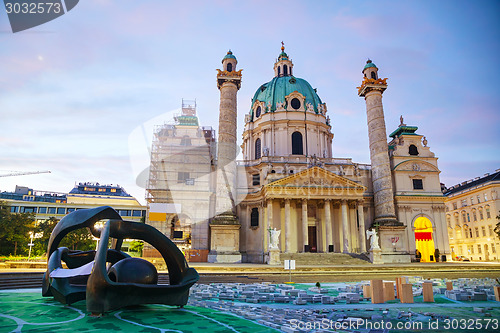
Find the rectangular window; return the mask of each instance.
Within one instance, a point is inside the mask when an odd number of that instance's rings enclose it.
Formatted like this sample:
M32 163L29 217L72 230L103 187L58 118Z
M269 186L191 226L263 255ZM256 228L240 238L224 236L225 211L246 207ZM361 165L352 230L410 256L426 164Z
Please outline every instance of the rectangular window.
M464 199L461 201L462 207L466 207L467 205L467 199Z
M479 228L477 227L475 227L475 234L476 238L479 238Z
M176 182L181 183L185 183L187 179L191 178L189 176L189 172L178 172L178 181Z
M122 216L131 216L131 210L118 210L119 215Z
M74 209L76 208L67 208L67 212L68 214L76 210Z
M259 185L260 185L260 174L253 174L252 177L252 183L254 186Z
M17 213L19 210L19 206L11 206L10 208L10 212L13 213Z
M111 191L109 192L116 193L116 189L113 188L109 190Z
M487 194L488 193L484 193L484 201L488 201Z
M469 232L470 238L473 238L472 229L469 229Z
M65 208L61 207L58 207L57 210L57 214L63 215L64 213L65 215Z
M470 216L468 212L467 215L467 222L470 222Z
M51 214L56 214L56 208L54 207L49 207L48 209L48 213Z
M466 214L464 213L462 213L463 224L464 223L468 222L467 221L466 218Z
M474 249L472 245L471 244L469 250L470 254L474 254Z
M485 237L486 237L486 230L485 226L483 226L481 227L482 231L482 236Z
M477 199L477 203L478 203L482 202L480 201L480 197L478 194Z
M106 192L106 188L98 188L98 192Z
M493 226L491 225L488 226L489 232L489 236L493 236L494 235L493 232Z
M46 214L47 210L47 207L39 207L38 212L40 214Z
M496 253L496 250L495 245L493 242L491 245L492 253Z
M477 216L476 211L473 211L473 220L474 222L477 221Z
M481 254L482 253L481 244L477 244L478 255L479 254Z
M139 210L133 210L132 215L132 216L137 217L141 217L141 211Z
M488 208L486 208L486 215L487 219L490 219L491 217L490 209Z
M173 234L173 238L176 239L182 239L183 237L183 231L174 231Z
M259 224L259 212L258 208L252 208L251 213L250 226L253 227L257 227Z
M456 210L457 208L457 202L454 202L453 205L453 209Z
M467 231L465 233L465 238L469 238L469 235Z
M480 220L483 220L484 219L483 212L482 208L479 209Z
M423 190L423 180L421 179L413 179L413 189L416 190Z
M21 212L24 213L35 213L37 207L21 207Z
M474 197L471 197L470 199L471 205L474 205Z

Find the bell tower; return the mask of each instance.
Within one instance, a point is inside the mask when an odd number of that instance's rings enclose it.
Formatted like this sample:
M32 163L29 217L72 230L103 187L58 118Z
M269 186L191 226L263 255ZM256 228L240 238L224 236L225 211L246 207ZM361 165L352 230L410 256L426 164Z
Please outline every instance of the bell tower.
M382 100L382 94L387 88L386 78L382 79L378 78L378 69L372 61L368 60L362 72L364 76L363 82L358 89L358 95L365 98L366 106L369 141L375 213L374 219L372 227L376 229L381 242L380 246L382 251L380 260L383 262L410 262L410 257L407 250L408 246L408 242L405 231L406 226L397 220L394 202L394 196L385 122Z
M241 254L239 250L239 244L240 224L236 215L236 186L237 126L237 93L241 85L241 70L236 71L237 60L230 49L222 60L223 70L218 69L217 80L217 86L220 92L219 126L217 164L216 205L216 215L210 223L211 242L208 262L219 262L232 263L241 262Z

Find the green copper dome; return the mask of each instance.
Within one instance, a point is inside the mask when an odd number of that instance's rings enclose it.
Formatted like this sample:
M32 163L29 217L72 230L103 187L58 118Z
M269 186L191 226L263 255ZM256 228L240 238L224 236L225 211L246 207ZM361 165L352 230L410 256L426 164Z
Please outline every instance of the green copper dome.
M378 69L376 65L371 61L373 60L367 60L367 62L365 66L364 67L363 72L366 69L371 67L376 68Z
M230 49L224 57L222 61L224 61L226 59L235 59L236 61L236 57L233 54L231 50Z
M322 104L322 101L310 84L306 80L292 76L283 76L281 77L274 77L271 81L260 86L257 90L252 100L251 110L250 112L253 120L253 108L256 101L264 102L267 108L268 103L271 102L271 110L273 113L276 109L276 103L285 103L285 96L286 96L295 91L297 91L306 97L304 107L306 108L307 103L312 103L314 110L318 114L318 104Z

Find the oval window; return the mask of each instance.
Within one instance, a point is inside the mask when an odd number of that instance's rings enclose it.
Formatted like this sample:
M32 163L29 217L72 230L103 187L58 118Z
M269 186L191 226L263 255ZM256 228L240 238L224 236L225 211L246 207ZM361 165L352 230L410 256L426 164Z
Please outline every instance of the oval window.
M261 108L259 105L256 110L256 117L260 117L261 113Z
M291 101L291 105L293 109L298 110L300 108L301 104L300 100L296 98L293 98Z

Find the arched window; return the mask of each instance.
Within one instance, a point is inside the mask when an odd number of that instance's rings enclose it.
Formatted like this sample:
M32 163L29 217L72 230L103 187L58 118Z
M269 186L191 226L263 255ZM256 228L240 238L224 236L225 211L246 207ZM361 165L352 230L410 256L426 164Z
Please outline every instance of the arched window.
M418 151L417 147L413 144L409 146L409 155L415 156L419 154Z
M227 71L230 72L232 71L232 63L228 63L227 66Z
M288 76L288 68L286 64L283 66L283 74L284 76Z
M280 76L281 72L281 68L279 65L277 69L278 74L278 78Z
M255 142L255 159L260 159L261 157L261 141L259 137Z
M181 140L181 146L191 146L191 140L189 136L184 136Z
M371 73L371 78L373 79L377 79L376 76L376 74L373 70Z
M302 134L299 132L294 132L292 135L292 154L295 155L303 155L303 143Z
M252 227L258 227L259 225L259 212L258 208L252 208L251 212L250 225Z

